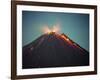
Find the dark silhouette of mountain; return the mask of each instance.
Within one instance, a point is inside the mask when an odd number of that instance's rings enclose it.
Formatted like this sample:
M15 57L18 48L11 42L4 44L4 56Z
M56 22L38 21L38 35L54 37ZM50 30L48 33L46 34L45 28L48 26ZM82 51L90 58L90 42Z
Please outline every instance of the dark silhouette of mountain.
M77 44L73 41L67 36L64 34L59 34L54 32L50 32L52 33L45 34L41 36L37 39L29 44L23 47L22 62L23 64L22 68L26 69L27 68L40 68L55 67L60 67L75 66L84 66L89 65L89 52L84 49Z

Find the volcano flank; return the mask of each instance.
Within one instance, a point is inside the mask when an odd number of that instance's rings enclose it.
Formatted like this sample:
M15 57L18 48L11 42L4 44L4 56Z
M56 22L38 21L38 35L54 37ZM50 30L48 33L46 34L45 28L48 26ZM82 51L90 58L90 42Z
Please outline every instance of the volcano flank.
M55 67L61 67L76 66L85 66L89 65L89 52L87 51L79 45L72 40L67 36L64 34L60 34L53 32L49 32L51 33L47 33L41 36L29 44L23 47L22 58L22 66L23 64L22 68L24 69L31 68L40 68Z

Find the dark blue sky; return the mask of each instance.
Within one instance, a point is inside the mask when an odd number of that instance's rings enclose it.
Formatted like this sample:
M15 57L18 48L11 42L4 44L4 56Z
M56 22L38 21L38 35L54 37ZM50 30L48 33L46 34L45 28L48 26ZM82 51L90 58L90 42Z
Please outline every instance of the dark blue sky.
M89 14L85 14L73 13L62 13L58 12L60 13L56 12L44 12L28 11L22 11L22 44L23 46L26 45L34 40L43 34L42 30L41 30L44 25L48 25L50 29L51 28L55 25L55 24L60 23L61 29L61 33L63 33L67 35L74 41L80 45L82 47L88 51L89 51Z

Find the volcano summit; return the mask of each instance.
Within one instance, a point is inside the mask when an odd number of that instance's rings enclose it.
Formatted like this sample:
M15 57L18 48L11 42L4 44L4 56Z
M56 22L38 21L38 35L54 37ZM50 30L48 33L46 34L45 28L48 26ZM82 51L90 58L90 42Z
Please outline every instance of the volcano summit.
M64 34L60 34L53 32L49 32L51 33L47 33L41 36L34 41L27 45L23 47L22 60L23 65L22 67L23 69L30 68L40 68L55 67L61 67L76 66L84 66L89 65L89 52L84 49L81 47L67 36Z

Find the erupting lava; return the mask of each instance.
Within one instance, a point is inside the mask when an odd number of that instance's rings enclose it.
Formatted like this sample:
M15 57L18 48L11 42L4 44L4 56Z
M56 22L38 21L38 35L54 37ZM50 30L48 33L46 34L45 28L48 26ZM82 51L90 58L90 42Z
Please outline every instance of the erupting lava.
M43 29L44 34L45 33L48 33L49 34L53 32L58 33L60 32L60 26L58 25L56 25L52 27L54 28L50 29L48 26L44 26Z

